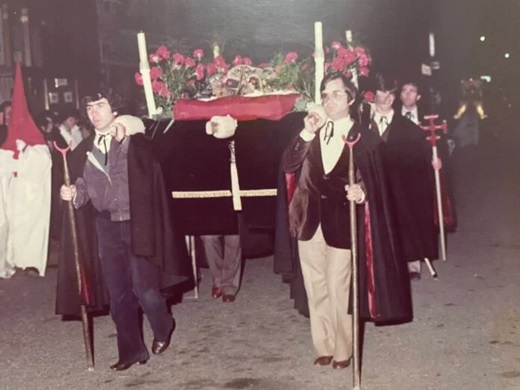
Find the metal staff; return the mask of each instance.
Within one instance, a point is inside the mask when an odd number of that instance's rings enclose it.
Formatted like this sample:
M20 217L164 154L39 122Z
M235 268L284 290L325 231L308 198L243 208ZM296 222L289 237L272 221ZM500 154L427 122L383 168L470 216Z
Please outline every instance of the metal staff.
M353 320L353 382L354 390L360 390L360 382L361 378L360 369L360 354L359 315L359 284L357 242L357 224L356 209L357 205L355 201L349 201L351 241L352 266ZM349 157L348 174L349 186L355 185L355 177L353 151L354 145L362 138L359 132L355 139L350 142L348 138L344 137L344 141L347 145L349 149Z
M430 122L429 125L421 126L425 131L430 131L431 135L426 138L431 143L433 155L432 156L434 162L439 161L437 147L437 141L441 138L435 134L436 130L442 130L444 134L447 134L447 125L445 119L441 125L435 125L434 122L438 117L438 115L430 115L423 118ZM442 258L445 262L446 258L446 248L444 230L444 225L442 201L441 191L440 176L439 172L440 168L434 166L437 204L439 223L441 244Z
M85 302L88 300L86 296L86 282L82 268L79 253L79 243L74 208L72 200L67 202L68 206L68 213L74 252L74 257L78 287L78 291L81 301L81 317L83 329L84 342L85 346L88 371L94 371L94 360L91 341L88 315ZM57 150L63 155L64 171L64 179L66 187L70 187L71 183L68 167L66 155L71 146L71 142L66 148L60 148L54 140L53 144L56 150Z

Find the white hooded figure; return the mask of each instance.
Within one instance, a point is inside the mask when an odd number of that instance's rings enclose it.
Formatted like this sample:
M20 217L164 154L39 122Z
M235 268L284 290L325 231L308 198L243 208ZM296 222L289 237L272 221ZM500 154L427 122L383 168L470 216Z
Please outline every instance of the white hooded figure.
M18 63L16 71L11 120L8 125L8 136L0 151L0 161L2 165L0 172L0 277L9 278L16 272L16 268L35 271L41 276L44 276L47 264L50 221L51 189L51 156L42 134L38 129L29 113L23 87L21 69Z

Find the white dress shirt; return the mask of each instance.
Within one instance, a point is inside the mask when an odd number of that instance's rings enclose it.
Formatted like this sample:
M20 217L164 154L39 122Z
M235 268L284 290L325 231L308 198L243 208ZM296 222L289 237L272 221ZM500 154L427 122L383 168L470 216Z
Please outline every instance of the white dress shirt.
M374 115L373 119L377 126L378 127L379 135L382 136L384 132L385 132L389 124L392 122L394 114L394 110L392 110L387 114L383 115L378 113L379 112L375 112Z
M347 136L351 129L354 123L350 117L346 117L336 121L327 120L325 125L316 134L312 134L305 130L301 131L300 136L307 142L312 140L317 135L320 137L320 143L323 167L326 174L330 173L337 163L342 153L346 143L343 140L343 136ZM333 126L332 131L331 130L331 126ZM329 125L330 122L333 125Z
M410 110L406 109L403 105L401 111L401 112L404 117L406 117L408 112L410 112L411 113L409 119L416 124L419 124L418 110L416 105L412 110Z

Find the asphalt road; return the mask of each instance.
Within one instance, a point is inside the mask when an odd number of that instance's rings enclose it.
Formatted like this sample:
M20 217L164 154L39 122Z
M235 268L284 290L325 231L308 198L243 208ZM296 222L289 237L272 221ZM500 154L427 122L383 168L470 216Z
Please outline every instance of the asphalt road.
M293 310L287 286L272 271L272 258L247 260L242 288L234 304L211 299L209 273L204 269L198 301L186 295L184 302L173 309L177 325L170 349L160 356L153 356L146 366L135 366L123 373L113 373L107 367L117 360L114 325L108 316L94 318L96 369L87 373L80 322L64 321L54 314L56 271L52 267L44 278L20 277L0 281L0 389L178 389L182 390L245 389L279 390L314 389L352 389L352 370L333 370L329 367L315 367L308 320ZM454 175L459 222L457 231L448 237L448 260L434 262L439 275L439 280L432 279L424 268L422 280L413 283L415 318L412 323L398 326L382 327L367 324L363 354L362 388L382 390L437 390L520 389L520 268L518 264L520 252L520 158L517 153L519 143L484 140L479 148L461 150L453 157ZM145 337L150 346L152 336L145 322Z

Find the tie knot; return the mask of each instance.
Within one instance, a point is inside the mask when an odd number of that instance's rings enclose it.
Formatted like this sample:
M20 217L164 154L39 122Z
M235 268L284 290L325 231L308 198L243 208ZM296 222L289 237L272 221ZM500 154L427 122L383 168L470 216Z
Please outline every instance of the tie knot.
M407 119L411 119L413 116L412 112L408 111L409 112L406 112L405 116Z
M386 125L388 124L388 120L386 116L381 116L379 122L381 124Z

